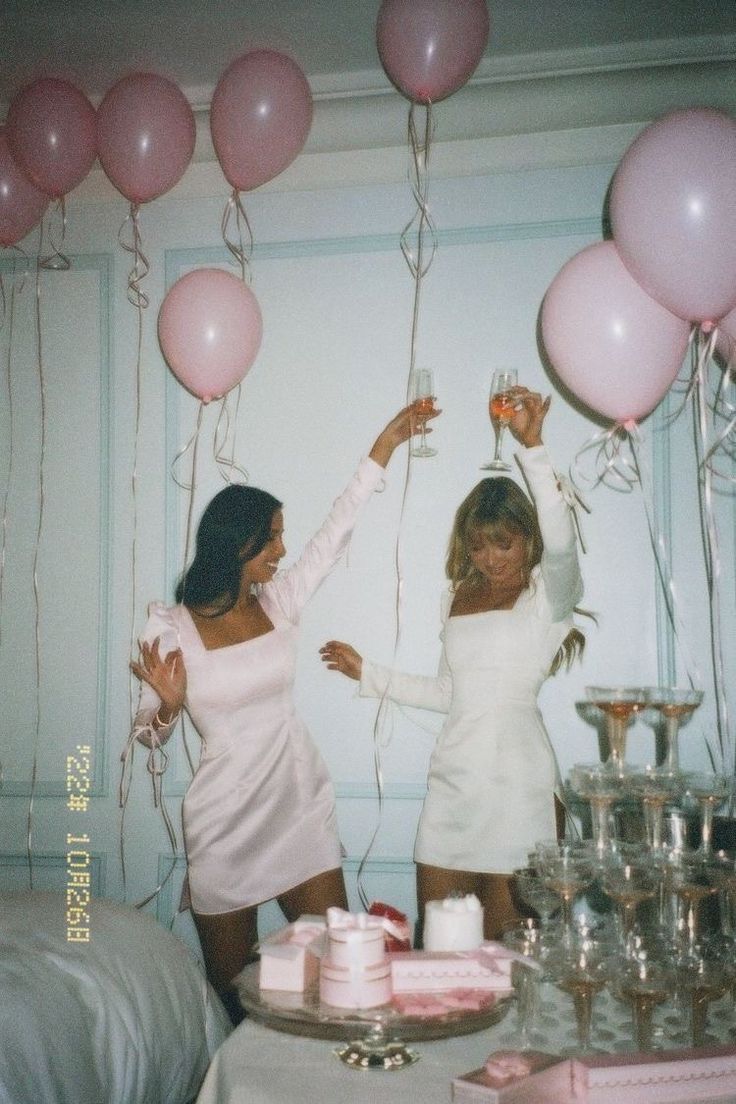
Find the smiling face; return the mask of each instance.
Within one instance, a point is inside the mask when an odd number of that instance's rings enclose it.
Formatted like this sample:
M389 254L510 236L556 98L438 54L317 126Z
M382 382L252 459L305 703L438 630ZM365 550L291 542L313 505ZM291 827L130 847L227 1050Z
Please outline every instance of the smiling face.
M528 584L529 562L529 543L522 533L492 525L489 529L481 528L475 529L469 534L468 545L468 555L473 568L497 590L514 590L523 588Z
M269 536L262 550L250 559L244 560L242 571L242 582L249 587L253 584L263 584L269 582L274 576L278 568L280 559L285 555L286 550L283 542L284 524L282 511L278 510L272 515Z

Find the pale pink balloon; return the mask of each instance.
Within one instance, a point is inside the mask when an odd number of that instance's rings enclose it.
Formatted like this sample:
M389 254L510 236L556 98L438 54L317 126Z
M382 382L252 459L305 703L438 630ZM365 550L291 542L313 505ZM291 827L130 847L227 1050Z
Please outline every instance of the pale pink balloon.
M378 15L376 32L378 53L386 74L399 91L413 101L423 103L441 101L464 85L475 70L485 50L489 36L490 22L486 0L383 0Z
M180 180L191 160L195 144L196 129L192 108L178 86L166 78L150 73L138 73L122 78L107 92L97 111L97 149L104 171L113 184L132 204L147 202L167 192Z
M616 171L612 185L610 209L614 238L624 263L644 289L672 312L690 321L714 321L736 306L736 120L723 112L704 107L672 111L644 129L627 150Z
M551 361L562 382L591 409L617 422L638 421L651 412L664 396L681 369L688 342L690 326L647 295L626 269L613 242L600 242L584 249L568 261L554 278L544 298L541 321L543 341Z
M224 395L243 379L256 357L262 339L262 315L257 301L251 290L236 276L221 269L205 268L192 271L175 282L164 298L158 317L158 335L163 354L173 373L188 390L205 402Z
M49 197L35 186L21 170L11 153L5 127L0 125L0 248L14 245L21 241L41 219L49 202Z
M72 191L88 175L96 156L96 113L91 103L81 91L67 81L53 78L45 78L36 81L22 90L11 103L7 118L8 139L15 159L34 184L49 196L58 198Z
M298 65L287 56L271 50L255 50L236 59L220 77L211 101L210 124L214 148L226 178L237 190L251 190L279 175L296 157L304 146L311 127L313 111L312 96L307 80Z

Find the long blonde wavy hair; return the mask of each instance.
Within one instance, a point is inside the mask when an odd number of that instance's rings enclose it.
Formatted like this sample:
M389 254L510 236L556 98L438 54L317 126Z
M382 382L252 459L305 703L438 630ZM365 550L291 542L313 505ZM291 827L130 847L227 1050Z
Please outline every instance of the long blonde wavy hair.
M526 556L522 571L523 589L529 587L532 569L542 560L543 541L536 511L532 503L514 480L502 476L482 479L471 491L457 509L449 542L446 563L446 574L455 592L464 582L472 586L480 582L482 575L473 565L469 550L473 538L480 534L488 541L494 542L509 536L520 535L525 543ZM585 645L585 635L577 628L573 628L566 636L552 662L549 674L554 674L562 666L569 668L575 658L582 655ZM581 614L587 611L575 610Z

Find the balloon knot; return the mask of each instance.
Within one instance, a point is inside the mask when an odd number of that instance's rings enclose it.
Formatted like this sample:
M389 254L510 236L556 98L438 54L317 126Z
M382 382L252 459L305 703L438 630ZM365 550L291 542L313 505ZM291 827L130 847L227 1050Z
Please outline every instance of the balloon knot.
M704 334L708 334L712 332L715 326L715 322L711 320L706 320L701 323L701 329Z

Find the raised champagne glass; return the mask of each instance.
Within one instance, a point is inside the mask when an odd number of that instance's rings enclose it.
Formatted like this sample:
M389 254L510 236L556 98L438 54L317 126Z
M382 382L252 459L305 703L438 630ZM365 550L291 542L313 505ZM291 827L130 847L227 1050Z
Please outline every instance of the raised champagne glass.
M609 745L609 756L607 762L619 768L623 767L625 760L627 730L631 718L649 704L646 690L642 688L588 686L585 691L587 699L604 713L606 720L606 733Z
M495 453L492 460L482 466L482 470L507 471L511 470L511 465L502 459L502 440L505 429L511 419L513 412L513 401L509 392L517 386L517 372L511 368L494 372L491 385L489 399L489 415L495 431L496 437Z
M681 723L701 704L703 697L703 691L685 688L654 687L646 689L650 707L659 711L664 720L666 751L664 766L671 772L679 771L679 730Z
M426 439L426 421L428 417L434 411L434 383L432 371L428 369L414 369L410 375L409 394L410 401L416 405L416 418L419 430L419 443L411 446L410 452L413 457L430 457L436 455L437 450L428 445Z

